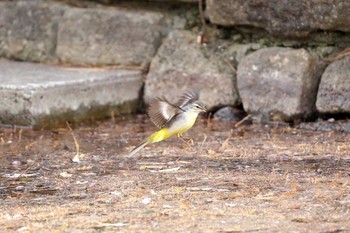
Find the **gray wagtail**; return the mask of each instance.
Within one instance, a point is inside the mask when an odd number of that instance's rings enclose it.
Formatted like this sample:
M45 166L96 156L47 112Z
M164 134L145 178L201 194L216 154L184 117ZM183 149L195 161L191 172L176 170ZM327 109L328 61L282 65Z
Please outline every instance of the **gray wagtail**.
M131 157L148 144L162 141L176 134L180 138L182 138L182 134L191 128L194 124L197 118L198 114L202 112L206 112L205 107L198 101L199 97L198 92L188 91L183 94L175 104L171 103L164 98L157 98L150 103L148 110L148 114L152 122L160 129L147 138L141 143L132 150L129 153L128 157Z

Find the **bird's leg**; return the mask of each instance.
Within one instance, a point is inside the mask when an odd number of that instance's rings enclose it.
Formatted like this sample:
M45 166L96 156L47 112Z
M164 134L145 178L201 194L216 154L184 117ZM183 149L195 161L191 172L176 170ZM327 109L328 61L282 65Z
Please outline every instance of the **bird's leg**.
M178 133L178 138L182 140L184 142L189 146L192 146L194 144L192 139L190 138L184 138L182 134L183 133Z

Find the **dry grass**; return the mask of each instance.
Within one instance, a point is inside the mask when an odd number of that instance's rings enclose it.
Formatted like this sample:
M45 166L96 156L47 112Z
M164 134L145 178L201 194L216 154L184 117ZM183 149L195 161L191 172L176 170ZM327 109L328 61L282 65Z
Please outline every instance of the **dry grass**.
M88 127L81 127L74 130L60 129L53 131L40 131L0 129L1 166L0 179L0 201L2 210L0 214L0 232L197 232L350 232L350 135L333 132L329 133L298 130L287 127L244 126L234 129L234 125L212 122L209 126L201 121L188 134L196 143L190 148L176 138L146 147L136 158L126 158L127 151L155 129L142 117L136 119L119 119ZM79 141L80 151L85 155L79 163L73 163L72 159L76 153L75 141ZM73 131L76 140L72 139Z

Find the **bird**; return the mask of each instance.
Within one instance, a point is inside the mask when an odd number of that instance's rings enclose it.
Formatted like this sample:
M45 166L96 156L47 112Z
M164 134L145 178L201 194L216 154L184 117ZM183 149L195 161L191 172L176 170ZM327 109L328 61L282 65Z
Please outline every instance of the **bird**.
M187 91L183 93L175 104L170 103L167 99L163 97L159 97L150 102L148 110L148 114L151 120L159 129L143 141L129 152L128 157L132 157L134 155L144 147L149 144L162 141L172 136L177 135L180 139L184 140L182 134L191 128L194 124L199 114L208 111L200 101L199 103L199 95L197 91Z

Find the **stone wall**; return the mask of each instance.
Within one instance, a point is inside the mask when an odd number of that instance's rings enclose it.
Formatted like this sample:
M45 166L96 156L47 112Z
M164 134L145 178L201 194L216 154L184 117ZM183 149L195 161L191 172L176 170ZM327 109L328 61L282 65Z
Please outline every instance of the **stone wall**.
M109 0L84 1L72 0L31 0L7 1L1 0L0 5L0 56L12 60L80 67L112 67L118 69L133 69L145 71L144 86L141 97L146 103L152 98L163 95L172 101L182 92L188 89L199 89L201 99L212 111L224 106L241 106L257 120L290 121L297 119L310 119L321 114L350 114L350 59L345 56L327 60L323 57L332 56L350 46L350 2L346 0L298 0L294 1L266 0L202 0L204 11L201 18L197 0L160 0L156 1L137 0L131 1Z

